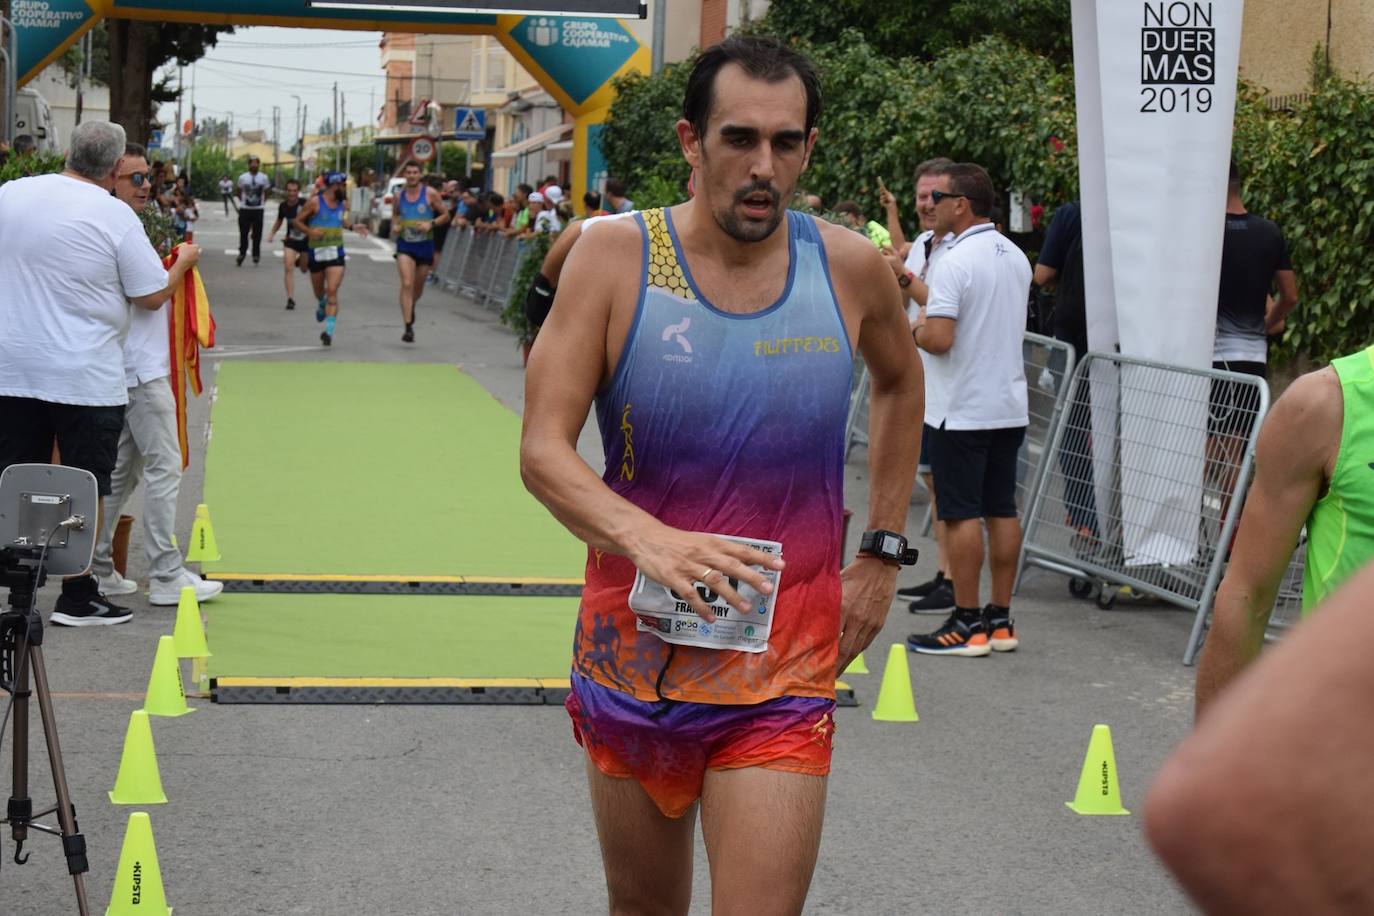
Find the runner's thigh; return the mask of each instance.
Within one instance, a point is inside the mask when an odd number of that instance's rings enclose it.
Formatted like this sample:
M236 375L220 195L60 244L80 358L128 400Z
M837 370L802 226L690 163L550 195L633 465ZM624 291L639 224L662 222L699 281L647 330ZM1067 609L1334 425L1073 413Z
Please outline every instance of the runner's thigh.
M635 779L605 776L588 757L587 768L591 800L605 868L612 916L685 916L690 905L695 807L677 819L666 817Z
M707 771L701 804L703 833L712 872L712 916L793 916L802 912L816 862L823 822L827 777L755 767Z

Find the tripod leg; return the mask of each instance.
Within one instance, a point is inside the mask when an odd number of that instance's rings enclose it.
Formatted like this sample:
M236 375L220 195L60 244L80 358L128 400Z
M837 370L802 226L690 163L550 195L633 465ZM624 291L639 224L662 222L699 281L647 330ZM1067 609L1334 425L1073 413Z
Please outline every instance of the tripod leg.
M90 916L83 875L88 869L85 840L78 830L67 784L41 647L31 644L28 655L32 664L34 681L40 714L45 734L57 799L57 815L62 834L64 851L73 880L81 916Z
M28 793L29 691L28 639L22 634L17 637L14 656L12 773L13 777L13 792L8 801L6 820L11 826L12 836L16 843L14 858L15 864L24 864L29 857L20 855L28 834L28 824L32 822L33 805Z

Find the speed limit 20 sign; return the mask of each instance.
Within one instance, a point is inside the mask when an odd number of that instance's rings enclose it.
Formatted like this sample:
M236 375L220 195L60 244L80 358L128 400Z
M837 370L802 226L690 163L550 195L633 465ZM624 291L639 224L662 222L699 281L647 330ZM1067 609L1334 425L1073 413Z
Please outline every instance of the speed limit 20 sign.
M433 138L427 137L417 137L410 142L408 149L409 158L415 161L425 163L434 160L437 150L437 145Z

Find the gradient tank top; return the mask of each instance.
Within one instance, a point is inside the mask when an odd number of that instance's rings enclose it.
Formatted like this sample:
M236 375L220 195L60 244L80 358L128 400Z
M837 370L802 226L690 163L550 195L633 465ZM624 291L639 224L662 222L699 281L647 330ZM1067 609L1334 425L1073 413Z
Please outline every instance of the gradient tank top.
M595 402L607 467L603 479L615 492L670 526L686 530L781 542L785 562L768 649L760 654L676 645L670 661L668 644L638 629L627 600L636 572L629 559L590 549L574 643L574 666L585 677L645 700L664 698L718 704L755 703L785 695L833 698L839 629L844 425L852 372L852 349L837 304L820 235L812 217L788 211L789 269L782 297L770 307L750 314L726 313L707 302L695 288L667 210L651 210L635 215L645 239L638 307L612 380Z

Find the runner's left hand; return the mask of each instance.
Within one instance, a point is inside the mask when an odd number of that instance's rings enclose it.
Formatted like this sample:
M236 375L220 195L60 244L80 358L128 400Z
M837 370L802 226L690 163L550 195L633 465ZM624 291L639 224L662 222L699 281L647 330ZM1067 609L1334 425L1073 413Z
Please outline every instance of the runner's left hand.
M895 592L898 567L873 557L858 557L841 571L843 593L841 612L841 629L836 676L844 671L857 655L869 646L884 624Z

